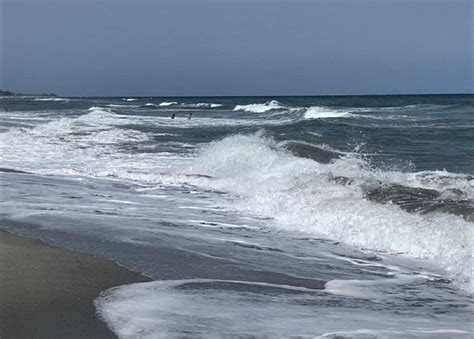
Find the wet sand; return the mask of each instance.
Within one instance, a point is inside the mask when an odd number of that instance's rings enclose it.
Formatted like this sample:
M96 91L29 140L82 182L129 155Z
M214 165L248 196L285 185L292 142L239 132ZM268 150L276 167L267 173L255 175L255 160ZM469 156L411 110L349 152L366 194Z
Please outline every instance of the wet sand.
M115 264L90 255L55 248L38 241L16 236L0 230L0 339L13 338L114 338L115 336L99 318L95 312L93 301L101 291L114 286L150 280L137 273L132 272Z

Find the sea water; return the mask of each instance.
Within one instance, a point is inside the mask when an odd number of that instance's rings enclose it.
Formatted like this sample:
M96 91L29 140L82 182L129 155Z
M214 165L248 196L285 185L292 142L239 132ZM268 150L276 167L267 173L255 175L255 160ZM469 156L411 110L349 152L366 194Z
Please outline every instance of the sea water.
M117 287L103 292L95 303L99 314L119 337L283 337L432 338L471 337L473 333L472 293L474 194L474 95L428 95L418 96L283 97L109 98L2 97L0 106L1 188L1 227L15 233L36 238L61 247L92 253L147 275L157 281Z

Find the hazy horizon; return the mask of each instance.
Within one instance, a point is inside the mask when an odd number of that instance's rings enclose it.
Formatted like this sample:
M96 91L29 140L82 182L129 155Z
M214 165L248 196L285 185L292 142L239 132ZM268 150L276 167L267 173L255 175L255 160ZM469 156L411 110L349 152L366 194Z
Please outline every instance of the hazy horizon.
M0 87L5 90L24 93L54 93L65 96L293 96L473 94L472 43L472 3L466 0L440 1L366 1L355 3L346 0L328 1L223 1L202 0L197 2L179 1L110 1L4 0L2 7L2 42Z
M288 95L284 94L248 95L152 95L132 95L128 94L116 95L65 95L61 93L52 92L48 93L43 91L32 93L19 90L20 91L15 91L5 88L0 88L0 91L5 91L20 95L45 96L55 95L59 97L80 98L157 98L232 98L267 98L272 97L276 98L281 97L281 98L288 97L348 97L355 96L353 97L376 96L453 96L474 95L474 92L464 92L442 93L383 93L373 94L369 93L359 94L298 94Z

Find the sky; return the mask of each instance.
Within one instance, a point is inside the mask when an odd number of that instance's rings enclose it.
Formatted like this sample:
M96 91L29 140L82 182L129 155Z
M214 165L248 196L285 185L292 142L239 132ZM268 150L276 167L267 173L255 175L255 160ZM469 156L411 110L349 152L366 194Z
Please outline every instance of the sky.
M26 93L55 93L66 96L201 96L242 95L313 95L473 93L473 0L154 0L0 0L1 19L0 88Z

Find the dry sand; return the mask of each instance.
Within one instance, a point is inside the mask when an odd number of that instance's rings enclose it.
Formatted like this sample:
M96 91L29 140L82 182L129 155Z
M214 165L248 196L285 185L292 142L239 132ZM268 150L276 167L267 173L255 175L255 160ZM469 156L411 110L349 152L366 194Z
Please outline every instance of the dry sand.
M23 238L0 230L0 339L13 338L114 338L115 336L96 315L93 300L105 289L119 285L150 280L141 275L127 270L113 263L89 255L51 247L39 241Z

